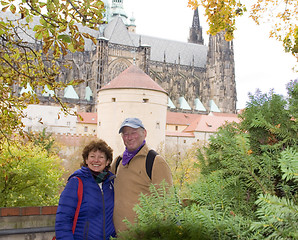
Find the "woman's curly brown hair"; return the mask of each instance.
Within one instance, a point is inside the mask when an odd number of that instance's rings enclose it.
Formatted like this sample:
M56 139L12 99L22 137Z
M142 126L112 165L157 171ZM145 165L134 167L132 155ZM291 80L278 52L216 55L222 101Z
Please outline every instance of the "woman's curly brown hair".
M98 150L106 154L107 160L109 163L106 169L109 169L112 161L113 155L113 151L111 147L104 141L100 139L98 140L92 141L87 145L84 148L82 154L83 159L83 163L80 165L87 167L86 161L88 158L89 153L92 151L96 151Z

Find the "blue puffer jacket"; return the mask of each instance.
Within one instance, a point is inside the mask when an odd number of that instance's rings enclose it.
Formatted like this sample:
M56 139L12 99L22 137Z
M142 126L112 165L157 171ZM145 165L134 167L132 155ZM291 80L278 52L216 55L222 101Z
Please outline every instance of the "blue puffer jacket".
M57 240L108 240L111 236L116 237L113 221L114 195L113 176L110 172L110 177L102 183L102 190L93 177L88 167L83 167L76 171L71 175L65 188L61 194L57 211L55 228ZM82 181L83 185L83 195L82 202L74 235L72 232L72 226L78 200L77 192L78 188L78 179L73 176L79 177Z

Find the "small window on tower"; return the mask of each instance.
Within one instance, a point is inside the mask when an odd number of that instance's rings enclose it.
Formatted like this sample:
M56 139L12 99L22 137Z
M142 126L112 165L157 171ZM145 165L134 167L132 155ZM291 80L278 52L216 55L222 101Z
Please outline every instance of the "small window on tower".
M150 99L145 99L144 97L143 102L143 103L147 103L149 100Z
M84 132L88 132L88 126L85 126L84 128Z
M160 129L160 122L157 122L156 125L156 129Z
M116 102L116 98L112 98L112 102Z
M178 126L175 126L175 130L178 131Z

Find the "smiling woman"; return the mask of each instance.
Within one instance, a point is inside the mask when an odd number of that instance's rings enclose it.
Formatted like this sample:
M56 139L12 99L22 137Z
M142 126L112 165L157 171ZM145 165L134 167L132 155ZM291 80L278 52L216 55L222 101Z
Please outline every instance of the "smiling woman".
M108 240L111 236L115 238L115 231L113 221L114 197L114 189L113 184L114 180L114 176L109 170L112 159L113 149L109 147L105 141L101 140L93 141L84 147L82 154L83 160L81 168L73 173L69 178L66 186L64 190L61 194L57 211L55 229L57 239L87 239L87 235L90 240L100 239ZM74 233L72 231L73 221L78 201L78 187L79 179L82 180L83 186L83 197Z
M109 161L108 161L105 153L99 150L95 150L97 151L92 151L90 152L86 161L86 163L90 170L91 170L96 173L99 173L103 171L109 163Z

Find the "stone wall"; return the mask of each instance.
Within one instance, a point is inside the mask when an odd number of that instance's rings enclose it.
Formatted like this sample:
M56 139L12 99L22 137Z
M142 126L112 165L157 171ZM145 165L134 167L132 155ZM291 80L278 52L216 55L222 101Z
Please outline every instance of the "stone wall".
M0 240L51 240L55 234L54 231L55 219L57 208L57 206L45 206L41 207L18 207L0 208Z

